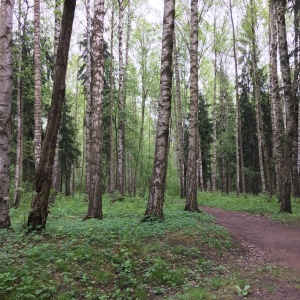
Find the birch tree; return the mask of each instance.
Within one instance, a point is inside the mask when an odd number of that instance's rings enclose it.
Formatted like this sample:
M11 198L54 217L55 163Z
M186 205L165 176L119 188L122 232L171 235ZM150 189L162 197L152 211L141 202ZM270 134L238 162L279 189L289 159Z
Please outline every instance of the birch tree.
M119 55L119 83L118 106L118 148L117 152L118 154L117 163L117 189L122 199L125 192L125 118L124 95L124 73L123 50L123 28L124 6L124 0L118 0L119 6L119 16L118 35L118 39L119 43L118 47Z
M175 0L164 0L164 10L163 23L162 44L161 68L160 87L160 93L159 108L156 132L155 146L154 161L147 206L145 213L146 216L152 216L159 219L163 218L163 205L166 181L167 162L170 120L171 112L172 86L173 40L175 9Z
M103 38L104 26L104 0L96 0L94 3L94 19L92 48L93 52L93 72L92 93L93 101L92 108L91 129L90 136L91 140L90 151L90 185L88 193L89 198L88 217L100 219L103 219L102 208L102 173L101 162L102 152L103 118L103 99L104 77L104 42Z
M12 91L13 56L12 41L13 15L14 1L6 0L1 0L0 13L0 228L9 228L11 224L10 222L9 209L9 188L10 182L9 178L10 158L9 156L10 152L11 128L11 113Z
M281 212L290 213L292 212L291 203L291 184L292 162L293 142L297 127L295 105L296 99L293 98L292 88L291 73L289 61L289 56L287 42L286 24L285 20L286 4L286 0L275 0L275 3L277 10L278 38L279 42L280 64L283 83L284 99L286 111L286 130L284 136L283 160L280 178L281 176L280 185L279 198L281 205Z
M86 178L86 185L85 190L89 195L90 181L90 156L91 138L90 134L91 118L91 108L92 104L91 89L91 36L91 27L90 4L90 0L86 0L86 30L87 46L86 50L87 54L86 59L86 80L85 84L86 90L86 104L85 127L85 132L86 136L85 147L86 147L85 152L85 158Z
M186 200L185 211L199 211L197 200L197 168L198 146L198 76L199 63L198 58L198 0L191 0L191 26L190 49L190 104L189 127L188 150L187 174L186 181Z
M42 139L42 133L41 112L42 108L41 107L41 60L40 37L40 0L34 0L34 72L35 76L34 99L34 142L35 164L35 168L36 172L37 172L40 159L41 155Z

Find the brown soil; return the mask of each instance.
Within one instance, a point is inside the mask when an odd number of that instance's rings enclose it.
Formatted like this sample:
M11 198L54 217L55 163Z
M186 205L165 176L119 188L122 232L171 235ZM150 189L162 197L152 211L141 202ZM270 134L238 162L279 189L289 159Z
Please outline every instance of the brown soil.
M258 215L251 215L243 212L227 211L216 208L206 207L202 207L203 210L216 218L218 224L228 229L240 246L238 251L241 258L238 263L244 268L246 276L258 277L253 283L253 278L247 278L251 283L251 293L246 297L250 299L295 300L300 300L300 228L296 228L277 222L270 220L266 217ZM269 270L270 272L263 271L261 270ZM222 297L219 299L228 299Z

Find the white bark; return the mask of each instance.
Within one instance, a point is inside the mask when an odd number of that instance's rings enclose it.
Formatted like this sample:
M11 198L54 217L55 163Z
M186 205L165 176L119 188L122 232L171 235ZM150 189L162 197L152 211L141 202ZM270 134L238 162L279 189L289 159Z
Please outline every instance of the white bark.
M11 112L12 90L13 53L12 44L13 13L14 1L5 0L1 0L0 39L0 228L6 228L10 227L9 206L9 186L10 182L9 177L10 159L9 154L10 150L11 128Z

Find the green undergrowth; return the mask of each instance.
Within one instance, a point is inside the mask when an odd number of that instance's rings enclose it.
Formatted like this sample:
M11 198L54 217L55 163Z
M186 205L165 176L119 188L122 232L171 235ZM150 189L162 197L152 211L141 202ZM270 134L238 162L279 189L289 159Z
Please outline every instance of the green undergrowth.
M164 206L164 220L142 222L146 201L138 198L126 198L122 201L113 203L104 197L103 204L104 220L82 220L87 210L87 203L83 194L68 198L58 195L55 204L51 206L45 231L26 234L26 220L30 206L31 194L25 194L19 209L11 209L12 230L0 230L0 300L11 300L41 299L49 300L114 299L118 300L143 299L239 299L236 285L243 289L252 283L243 267L235 262L239 260L238 249L225 229L214 224L214 219L206 213L191 213L183 211L184 203L182 199L166 199Z
M0 230L0 300L53 299L66 300L89 299L179 299L189 292L194 285L201 286L204 295L211 297L216 276L222 277L226 268L221 265L221 261L233 246L229 234L222 228L214 225L213 218L206 214L183 212L182 200L169 199L165 202L164 221L141 222L146 204L145 200L128 198L120 202L111 203L105 196L103 203L104 219L100 221L92 219L82 222L87 210L87 203L82 196L76 194L73 198L57 197L55 204L51 206L45 231L26 234L25 226L32 195L28 194L24 198L19 209L11 209L12 230ZM183 299L195 299L191 296Z
M300 224L300 199L292 198L292 214L287 214L279 213L280 207L278 202L278 198L274 196L272 197L262 194L257 196L248 194L245 196L241 194L238 198L235 193L231 193L226 195L219 193L199 193L199 202L201 205L215 207L227 210L244 211L253 214L266 215L270 216L274 220L286 223L291 223Z

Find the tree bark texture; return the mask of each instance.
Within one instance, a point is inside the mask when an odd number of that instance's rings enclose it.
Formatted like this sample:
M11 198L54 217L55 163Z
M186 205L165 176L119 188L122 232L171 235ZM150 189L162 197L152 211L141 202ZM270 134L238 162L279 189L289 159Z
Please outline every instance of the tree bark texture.
M186 200L185 211L199 211L197 200L197 169L198 147L198 78L198 71L199 67L198 56L198 33L199 29L198 24L198 0L191 0L191 22L190 57L190 113L189 117L188 160L187 165L186 188Z
M42 130L41 109L42 111L41 104L41 60L40 37L40 0L34 0L34 72L35 76L34 97L34 143L35 165L35 169L37 173L39 162L40 162L42 143Z
M110 129L109 133L110 131L109 137L110 135L109 146L109 184L108 182L109 188L109 194L112 195L115 189L114 162L114 129L113 131L114 123L113 109L114 107L114 75L113 60L114 38L114 14L115 10L114 1L112 1L111 29L110 54Z
M50 202L51 200L52 204L55 200L56 193L60 191L61 190L59 176L60 178L59 163L59 158L58 160L59 152L59 134L56 141L56 145L55 154L53 167L52 182L52 188L54 192L51 196ZM60 15L61 9L60 0L55 0L54 22L54 64L55 64L59 39L60 27L60 19L61 19Z
M55 147L60 121L64 98L65 98L65 82L68 59L69 48L73 22L76 3L76 0L65 0L64 5L60 37L58 46L57 57L55 65L55 72L51 102L46 132L41 155L41 158L37 174L35 180L35 191L36 193L32 200L31 206L31 210L29 214L27 225L29 231L45 228L46 221L48 213L48 203L52 177L52 173L55 151Z
M92 104L91 89L91 28L90 5L90 0L86 0L86 15L87 29L86 33L87 39L87 50L86 48L87 53L86 62L86 108L85 123L86 131L85 129L86 138L85 161L86 175L85 190L87 194L89 194L90 182L90 158L91 138L90 134L91 120L91 113L92 115L91 108Z
M289 62L289 58L287 42L285 18L286 4L284 0L281 1L277 0L276 4L277 6L277 12L278 34L279 43L280 63L283 82L284 97L286 110L286 128L284 140L284 154L281 172L280 188L279 197L281 205L281 212L292 213L291 202L291 185L292 163L292 158L293 142L297 127L296 124L296 111L295 107L296 101L293 96L292 89L291 74Z
M217 187L217 120L216 116L217 106L217 64L216 33L216 17L215 15L214 24L214 92L213 109L212 113L213 125L213 135L212 156L213 156L212 163L212 191L216 193Z
M270 87L271 105L272 113L271 111L272 121L273 143L273 157L275 166L276 186L279 187L280 185L280 177L282 164L283 154L283 136L284 128L280 100L278 78L278 50L277 17L276 9L274 1L270 1Z
M184 135L182 118L181 99L181 92L179 66L179 59L177 49L176 40L176 36L174 32L174 61L175 79L176 89L177 111L177 125L178 133L179 163L180 186L180 197L185 199L186 195L186 183L185 176L186 160L186 156L184 150Z
M24 49L25 35L25 29L27 21L28 7L24 16L23 23L23 27L21 17L22 9L22 4L21 0L18 0L18 7L19 5L18 12L19 16L18 29L20 36L19 40L18 59L18 68L17 91L17 139L16 160L15 183L15 187L13 199L13 204L14 208L18 208L21 200L21 192L23 177L24 138L23 133L23 128L24 116L23 109L24 105L23 100L23 87L22 72L23 68L22 65Z
M163 218L163 205L166 179L168 147L170 118L171 112L172 84L173 40L175 9L175 0L165 0L164 3L163 31L162 38L161 74L160 81L160 93L159 110L156 131L155 148L153 169L151 179L148 202L145 215L149 216L153 216L157 218Z
M103 38L104 26L104 0L96 0L94 3L94 15L93 38L92 46L93 54L93 71L92 94L93 99L92 110L91 128L90 163L90 177L89 198L88 217L103 219L102 208L102 168L101 168L103 125L103 99L104 77L104 58L103 54L104 50L104 42Z
M296 125L298 128L298 134L295 134L293 144L293 160L292 167L293 165L292 176L292 191L294 197L300 197L300 173L298 169L298 159L300 158L298 146L300 142L299 139L300 135L299 131L299 105L300 101L299 96L299 79L300 81L299 74L300 74L299 57L300 52L299 49L300 25L300 2L295 0L294 9L294 64L293 93L293 97L295 100L296 117L298 118L298 122Z
M9 213L9 189L10 181L9 177L10 159L11 122L11 113L12 91L13 77L12 79L13 67L12 31L13 27L13 17L14 1L5 0L1 0L0 23L0 228L9 228L11 224Z

